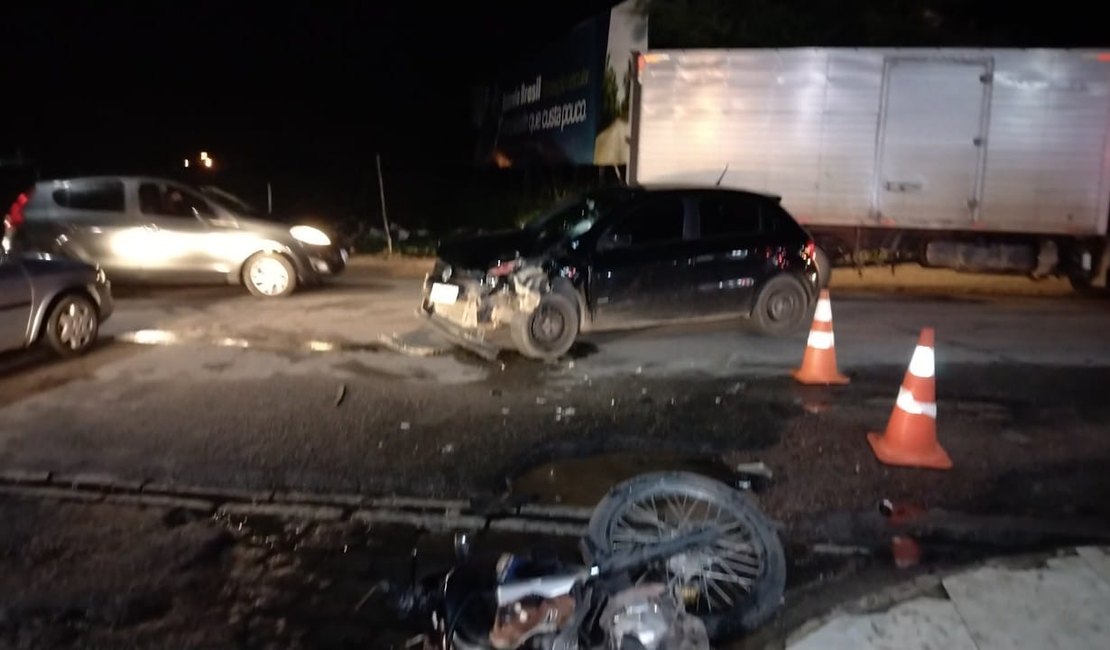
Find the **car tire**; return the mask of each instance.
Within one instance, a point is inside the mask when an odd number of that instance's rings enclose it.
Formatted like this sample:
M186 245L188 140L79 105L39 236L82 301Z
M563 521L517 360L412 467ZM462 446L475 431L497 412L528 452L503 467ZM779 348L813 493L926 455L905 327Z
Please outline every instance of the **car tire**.
M247 260L243 267L242 280L248 291L255 296L267 298L278 298L288 296L294 292L298 282L295 270L291 262L285 256L275 253L258 253Z
M797 279L789 275L778 275L770 280L761 288L751 314L751 322L763 334L775 336L787 335L796 331L803 325L809 310L809 302L808 295L803 286Z
M831 280L832 269L830 257L818 246L815 250L815 263L817 268L819 288L823 289L827 289Z
M510 325L511 338L518 351L524 356L535 359L552 360L559 358L568 351L576 340L579 330L579 316L577 307L571 299L561 293L547 293L542 295L539 304L531 313L518 315Z
M52 308L48 316L43 337L52 350L58 355L64 357L74 357L85 353L95 344L99 328L100 318L97 307L89 297L79 294L71 294L62 297Z

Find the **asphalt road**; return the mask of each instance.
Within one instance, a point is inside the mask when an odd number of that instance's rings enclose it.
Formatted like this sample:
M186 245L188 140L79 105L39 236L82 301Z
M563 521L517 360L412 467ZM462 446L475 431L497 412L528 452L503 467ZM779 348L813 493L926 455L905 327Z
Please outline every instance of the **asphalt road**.
M105 326L103 345L83 359L59 362L35 352L0 355L0 468L107 473L131 479L225 486L452 495L500 492L510 479L537 465L604 453L618 455L588 470L563 468L563 479L583 471L604 487L619 473L696 458L764 459L782 466L813 466L814 480L796 485L793 499L771 504L779 512L869 502L879 489L918 491L922 482L896 480L871 457L862 433L882 428L921 327L936 327L942 439L967 475L950 483L947 495L978 489L1014 468L1032 472L1110 456L1110 443L1102 431L1110 366L1110 302L1070 298L857 289L834 291L833 307L839 364L855 381L843 389L801 389L786 377L804 352L805 331L785 339L762 338L735 321L598 334L576 348L572 359L543 365L508 354L492 363L456 350L425 357L404 355L380 346L381 335L409 335L416 326L419 277L385 273L380 265L355 265L337 283L280 301L260 301L235 288L120 289L117 313ZM838 471L858 480L830 503Z

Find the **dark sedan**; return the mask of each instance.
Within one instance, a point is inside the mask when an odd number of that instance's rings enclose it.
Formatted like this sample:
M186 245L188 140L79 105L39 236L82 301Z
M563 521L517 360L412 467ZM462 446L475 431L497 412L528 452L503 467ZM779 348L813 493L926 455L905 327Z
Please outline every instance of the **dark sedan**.
M723 189L634 187L598 190L570 200L518 230L487 234L442 245L436 265L426 280L422 308L432 322L472 350L492 357L501 346L497 333L507 329L512 344L525 356L552 360L566 353L582 331L621 328L699 318L744 315L766 334L785 334L802 326L819 289L815 242L772 196Z
M111 289L103 271L85 263L66 259L55 259L45 255L19 255L6 249L0 249L0 352L28 347L40 341L46 342L59 356L74 356L86 352L95 343L100 324L111 315L113 308Z

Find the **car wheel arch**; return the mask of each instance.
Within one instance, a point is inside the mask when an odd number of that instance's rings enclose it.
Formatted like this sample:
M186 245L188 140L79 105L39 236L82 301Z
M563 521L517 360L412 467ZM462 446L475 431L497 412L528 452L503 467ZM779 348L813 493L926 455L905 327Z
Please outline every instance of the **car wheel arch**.
M279 255L286 259L293 267L298 276L298 280L302 280L300 266L295 258L286 246L271 242L254 250L239 263L234 275L234 277L238 284L245 285L246 283L245 275L247 267L251 260L260 255L264 255L268 254Z
M48 300L39 302L40 306L32 316L27 344L31 346L41 340L45 330L44 325L57 304L67 297L76 295L88 299L96 311L98 320L101 316L101 308L94 296L86 289L79 287L68 287L55 292Z
M747 311L750 313L755 309L759 296L767 284L777 277L786 276L790 277L797 281L801 286L806 295L809 302L809 308L812 308L816 303L818 295L818 290L812 288L806 278L804 273L800 271L786 271L768 276L758 283L754 285Z
M565 278L560 277L555 279L551 284L551 291L557 293L564 295L571 300L577 305L579 318L579 327L582 331L586 330L591 320L585 296L583 291L573 285L571 281Z

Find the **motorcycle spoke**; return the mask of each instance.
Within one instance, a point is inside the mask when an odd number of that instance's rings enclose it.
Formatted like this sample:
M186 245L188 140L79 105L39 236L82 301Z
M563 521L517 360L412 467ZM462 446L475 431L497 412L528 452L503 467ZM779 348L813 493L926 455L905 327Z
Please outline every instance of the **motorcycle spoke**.
M731 577L727 578L722 578L728 581L740 585L745 591L750 592L758 575L748 576L744 576L740 575L725 564L719 562L715 565Z
M729 596L727 592L716 583L718 582L711 580L707 580L705 581L712 590L717 593L724 602L726 606L732 606L734 602L733 598Z
M611 536L611 540L615 543L620 542L632 544L647 545L653 544L658 542L658 538L647 535L628 528L619 528L614 530Z
M748 590L752 586L753 581L744 579L734 575L710 570L700 572L704 579L715 584L720 582L738 585Z
M667 527L659 519L656 513L650 511L640 504L633 504L622 518L629 523L634 523L638 520L641 523L653 526L660 531L667 532ZM637 519L632 519L634 514Z

